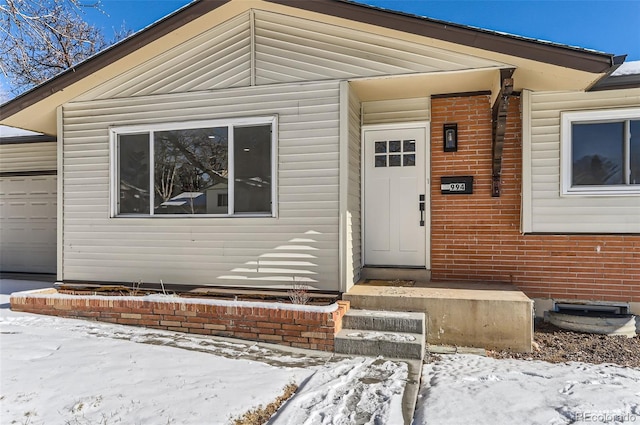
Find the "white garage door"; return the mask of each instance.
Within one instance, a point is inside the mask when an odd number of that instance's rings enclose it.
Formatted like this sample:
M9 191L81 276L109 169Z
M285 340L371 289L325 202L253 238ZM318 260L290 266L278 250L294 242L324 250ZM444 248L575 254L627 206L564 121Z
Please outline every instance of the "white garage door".
M56 273L56 218L57 204L55 175L43 175L41 176L24 176L0 177L0 270L6 272Z

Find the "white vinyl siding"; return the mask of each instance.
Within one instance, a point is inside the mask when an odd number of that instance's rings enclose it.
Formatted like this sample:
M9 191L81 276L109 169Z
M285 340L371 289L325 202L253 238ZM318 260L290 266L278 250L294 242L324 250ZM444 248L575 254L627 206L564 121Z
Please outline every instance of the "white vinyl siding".
M347 254L348 267L351 267L352 273L352 283L356 283L359 281L362 262L362 257L361 212L361 104L358 98L354 92L350 89L349 96L349 110L348 127L349 131L348 140L348 165L347 209L348 213L347 230L348 244L351 252Z
M338 250L339 206L339 82L231 89L205 92L70 103L64 106L64 280L135 281L206 285L286 287L293 281L307 283L310 287L326 290L339 290ZM169 218L109 218L109 127L269 115L278 115L278 218L209 218L201 217L177 220Z
M56 171L57 167L57 150L55 142L36 142L32 143L0 144L0 173L11 172Z
M640 233L640 196L561 196L561 113L571 111L608 110L615 108L636 107L640 106L640 89L630 89L622 91L615 90L584 93L580 92L560 92L530 93L530 119L531 134L529 140L525 137L523 157L528 161L531 175L530 181L524 180L523 194L530 197L529 202L524 202L523 219L525 232L576 233Z
M411 99L404 99L362 102L362 119L364 125L396 123L405 122L424 122L430 120L430 112L429 110L430 102L429 98L415 98Z

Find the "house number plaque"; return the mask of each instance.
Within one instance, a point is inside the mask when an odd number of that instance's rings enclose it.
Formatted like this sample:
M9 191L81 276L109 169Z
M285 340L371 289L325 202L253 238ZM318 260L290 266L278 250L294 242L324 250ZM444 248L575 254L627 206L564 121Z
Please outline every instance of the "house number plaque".
M473 194L473 176L448 176L446 177L441 177L441 194Z

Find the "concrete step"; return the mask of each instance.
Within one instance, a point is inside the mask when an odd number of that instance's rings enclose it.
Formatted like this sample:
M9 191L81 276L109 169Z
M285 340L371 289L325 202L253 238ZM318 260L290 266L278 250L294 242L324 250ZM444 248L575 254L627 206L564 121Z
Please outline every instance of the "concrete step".
M353 329L345 328L340 331L335 339L335 352L341 354L369 356L382 356L390 358L405 359L423 359L425 348L425 334L415 333L391 332Z
M424 334L425 330L425 313L421 312L413 313L409 312L366 310L351 309L343 318L343 328L388 332L399 332L420 334Z

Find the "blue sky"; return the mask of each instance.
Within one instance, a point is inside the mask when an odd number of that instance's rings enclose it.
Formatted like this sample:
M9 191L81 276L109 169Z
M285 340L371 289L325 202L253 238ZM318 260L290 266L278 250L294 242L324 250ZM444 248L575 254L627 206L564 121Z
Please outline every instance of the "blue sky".
M419 0L359 0L364 3L376 6L458 23L602 51L615 54L628 54L627 60L640 60L640 0L608 0L590 1L586 0L558 1L550 0L538 1L516 0L455 0L441 1ZM123 22L131 29L138 30L189 3L189 0L102 0L103 10L107 13L102 15L93 13L86 17L104 28L108 36L113 33L112 28L119 28Z

